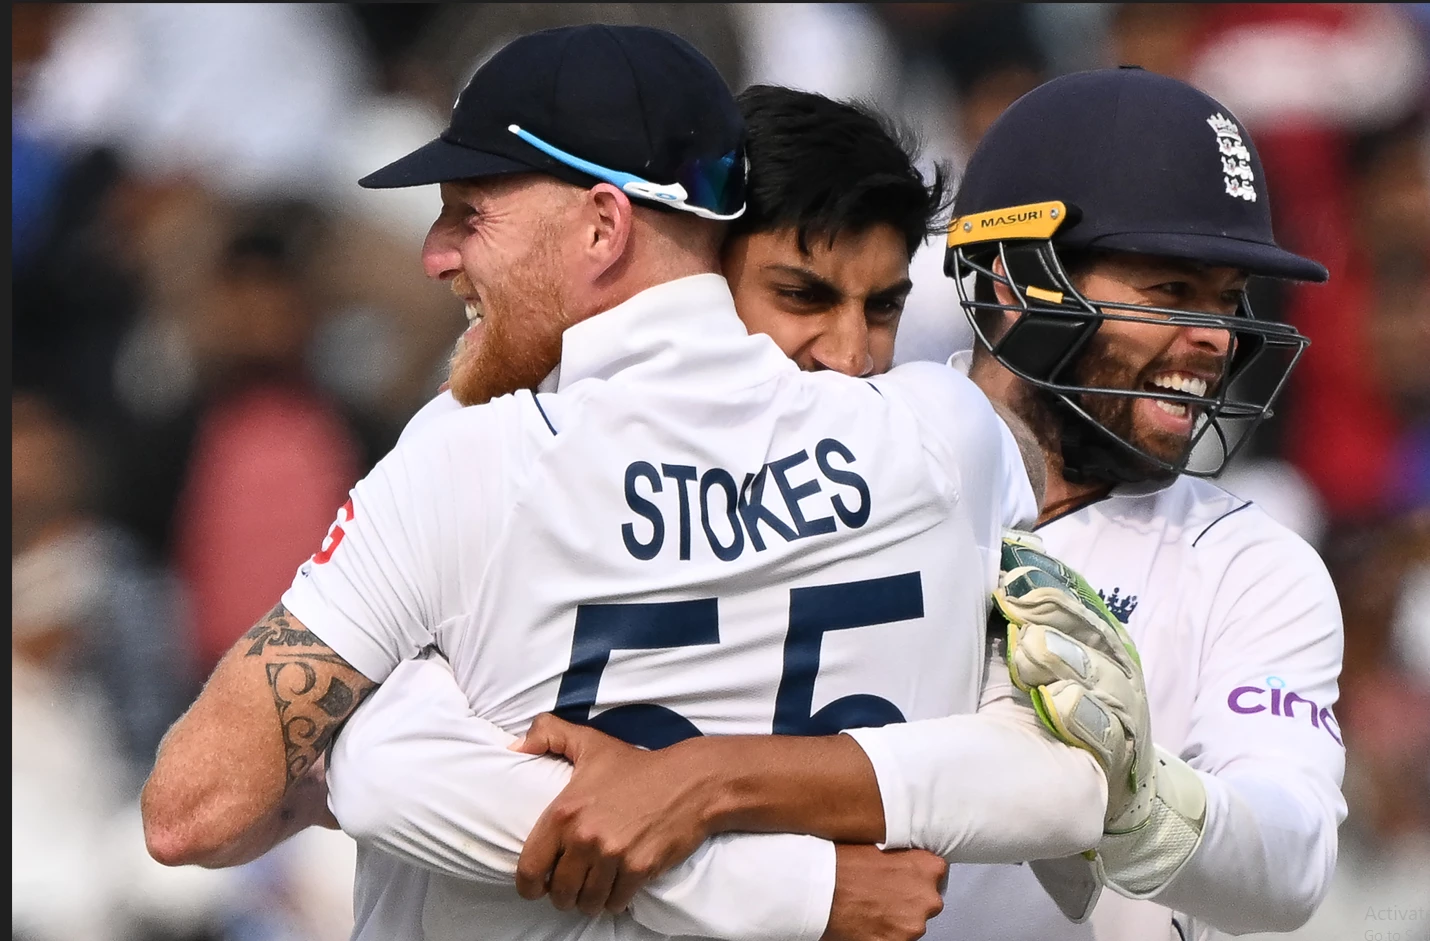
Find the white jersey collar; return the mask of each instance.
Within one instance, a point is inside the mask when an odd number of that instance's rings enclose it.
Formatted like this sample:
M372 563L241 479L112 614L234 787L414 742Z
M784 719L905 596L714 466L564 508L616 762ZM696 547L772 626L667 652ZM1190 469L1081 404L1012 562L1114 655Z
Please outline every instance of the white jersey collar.
M555 379L556 391L563 391L583 379L653 379L676 374L688 379L694 371L708 371L707 381L736 378L722 373L723 354L739 349L747 358L751 342L773 351L776 358L792 369L796 368L767 337L751 338L738 317L727 281L719 274L709 273L685 277L649 288L626 301L567 329L563 335L561 361L549 380ZM750 359L741 359L746 375ZM768 351L758 361L769 360Z

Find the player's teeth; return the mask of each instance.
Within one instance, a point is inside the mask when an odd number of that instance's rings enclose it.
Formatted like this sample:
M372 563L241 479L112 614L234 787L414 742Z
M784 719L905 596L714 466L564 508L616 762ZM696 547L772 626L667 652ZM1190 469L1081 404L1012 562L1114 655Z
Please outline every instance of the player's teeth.
M482 319L484 311L482 305L478 302L467 302L465 306L466 317L470 323L474 323L478 322Z
M1187 413L1187 408L1184 404L1162 401L1158 400L1155 404L1166 412L1177 417L1184 417Z
M1199 396L1205 396L1208 386L1205 380L1194 377L1186 377L1179 375L1165 375L1153 378L1152 384L1158 387Z

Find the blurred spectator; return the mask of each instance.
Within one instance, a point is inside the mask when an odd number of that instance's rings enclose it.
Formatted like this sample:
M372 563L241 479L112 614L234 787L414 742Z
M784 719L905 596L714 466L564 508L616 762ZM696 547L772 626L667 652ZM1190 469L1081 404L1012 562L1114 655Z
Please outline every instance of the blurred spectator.
M302 196L325 184L338 128L368 79L348 19L323 4L76 4L46 59L36 70L26 118L56 140L117 146L135 173L160 180L196 173L207 185L227 194L248 197L284 192Z
M1250 126L1268 128L1289 125L1308 125L1363 130L1390 125L1421 105L1425 91L1426 52L1408 13L1398 4L1296 3L1272 4L1185 4L1203 9L1190 14L1200 31L1191 49L1195 56L1187 63L1190 79L1236 111L1238 118ZM1160 4L1149 4L1149 19L1166 8Z
M879 19L869 3L737 3L728 5L742 36L746 57L745 84L776 84L817 92L835 98L868 100L889 114L897 113L900 97L911 90L901 81L905 76L904 63L895 39Z
M1396 606L1392 630L1392 645L1398 658L1420 685L1430 690L1430 559L1423 558L1418 560L1402 580L1402 589Z
M1430 566L1430 514L1422 512L1340 534L1327 552L1327 561L1338 584L1347 628L1346 654L1342 677L1343 703L1336 708L1347 741L1350 785L1357 791L1355 805L1361 812L1345 826L1350 834L1373 845L1388 846L1403 837L1430 840L1430 721L1430 678L1406 657L1406 647L1423 628L1424 620L1410 610Z
M448 106L479 65L511 39L537 30L578 23L598 23L640 25L661 28L677 34L699 49L715 66L732 87L739 88L747 83L744 46L728 5L672 3L455 3L435 5L434 13L414 39L411 54L434 66L447 82L448 93L441 104Z
M48 222L47 216L63 167L63 156L57 147L35 134L20 117L19 111L12 109L12 261L17 263L28 259ZM24 101L35 64L45 56L56 28L55 19L64 12L61 6L53 4L29 4L12 9L12 101Z
M410 263L410 232L424 232L437 210L436 193L370 194L354 185L361 174L433 136L443 123L450 100L433 109L410 94L378 85L385 74L347 4L73 4L51 19L50 42L25 71L25 96L16 98L16 120L34 136L68 153L109 152L117 157L120 215L98 231L129 240L109 253L131 263L142 296L115 311L102 336L122 335L137 326L127 352L160 353L177 347L175 311L189 310L198 291L190 255L211 250L214 228L204 213L215 202L292 197L325 205L341 217L322 261L330 270L319 292L323 316L314 350L323 379L341 375L333 390L386 426L389 439L435 389L430 374L463 325L460 305ZM115 340L108 359L91 365L96 382L108 379ZM39 298L24 304L17 322L47 305ZM182 384L175 384L173 407L184 404ZM93 218L95 200L78 203ZM136 306L144 312L144 323L134 323Z
M135 794L163 733L197 690L182 630L182 597L175 579L162 567L154 564L126 531L94 513L92 486L95 469L75 426L39 396L21 392L14 397L12 412L12 625L16 657L66 678L70 694L92 700L97 719L107 728L107 746L120 763L108 785L121 795Z
M219 658L274 603L290 583L298 563L314 552L364 466L364 452L345 415L313 384L305 359L317 317L308 282L311 251L321 236L321 220L311 208L297 204L261 205L236 214L231 234L193 316L191 337L201 381L192 450L188 455L174 522L176 564L193 598L195 651L201 675L207 675Z
M195 692L186 683L192 675L175 623L173 580L149 565L122 531L94 514L87 497L93 466L75 428L39 395L19 392L12 400L12 936L21 941L341 941L351 929L352 842L340 833L316 830L300 835L248 867L218 871L160 866L145 851L137 800L138 785L148 770L159 738ZM252 905L258 890L264 890L265 905Z
M1113 9L1109 25L1107 58L1102 64L1106 66L1137 65L1147 70L1189 81L1192 60L1204 30L1210 4L1188 3L1120 3L1110 5ZM1225 102L1224 92L1210 93L1219 100Z
M1045 58L1038 41L1028 4L978 2L949 4L887 3L873 5L874 10L893 33L907 63L924 63L937 69L950 97L944 105L956 114L960 153L971 153L987 128L1009 104L1047 79Z
M1399 427L1389 447L1385 507L1390 512L1430 506L1430 370L1425 369L1430 360L1430 132L1423 117L1418 115L1362 142L1355 163L1358 171L1355 201L1359 211L1355 232L1368 260L1371 294L1367 331L1372 375Z
M1335 519L1359 522L1430 500L1430 413L1424 366L1430 356L1430 311L1423 294L1430 285L1430 225L1430 192L1424 148L1427 140L1423 121L1415 117L1386 130L1364 134L1345 149L1345 191L1337 199L1346 211L1341 250L1340 282L1330 291L1298 296L1291 310L1314 341L1293 387L1292 436L1287 453L1305 470L1325 496Z
M135 309L134 285L118 261L109 233L116 181L122 173L113 154L102 147L78 144L46 131L33 120L28 110L37 81L56 39L76 15L69 5L28 3L13 6L12 113L12 223L14 382L24 387L41 390L84 425L100 424L114 417L108 367Z
M88 498L92 467L75 427L39 396L21 392L12 399L12 846L14 935L32 941L110 940L128 937L120 912L138 912L134 880L153 869L131 864L143 841L123 848L109 839L124 809L132 807L160 736L187 702L189 669L176 630L173 584L149 565L122 532L93 514Z

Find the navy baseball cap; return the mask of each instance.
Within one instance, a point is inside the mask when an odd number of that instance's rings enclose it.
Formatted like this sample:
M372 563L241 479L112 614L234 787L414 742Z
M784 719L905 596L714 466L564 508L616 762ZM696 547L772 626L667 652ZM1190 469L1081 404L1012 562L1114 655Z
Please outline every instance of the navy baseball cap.
M744 122L732 92L711 62L686 41L668 31L638 26L590 24L541 30L510 41L477 70L455 102L448 127L435 140L358 181L364 188L397 188L516 173L540 172L586 188L602 180L621 186L633 196L712 218L731 218L744 209L747 166L744 155Z
M1052 238L1055 246L1152 254L1244 269L1250 274L1323 283L1329 275L1321 264L1281 248L1274 239L1264 171L1249 134L1226 106L1184 82L1139 68L1123 67L1073 73L1051 80L1020 97L990 126L967 164L953 209L957 217L1056 200L1068 206L1067 219Z

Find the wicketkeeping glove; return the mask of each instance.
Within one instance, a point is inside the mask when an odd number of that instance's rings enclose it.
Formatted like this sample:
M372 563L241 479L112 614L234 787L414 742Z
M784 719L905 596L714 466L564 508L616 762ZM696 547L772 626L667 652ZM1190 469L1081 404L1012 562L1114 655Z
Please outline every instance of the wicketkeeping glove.
M1028 692L1042 721L1058 739L1091 752L1108 776L1110 793L1105 824L1106 830L1128 830L1140 826L1150 815L1152 763L1149 716L1139 657L1129 635L1081 576L1033 546L1023 534L1011 534L1003 542L1001 572L993 600L1008 622L1008 664L1013 684Z
M1013 683L1028 692L1042 721L1059 740L1090 751L1106 773L1109 789L1104 838L1092 857L1043 862L1032 867L1064 912L1075 920L1085 919L1096 900L1098 886L1103 880L1121 894L1140 899L1155 894L1180 870L1199 844L1205 809L1205 791L1195 772L1178 758L1153 746L1141 661L1126 630L1079 574L1044 553L1035 537L1011 532L1004 540L1000 580L993 599L1008 622L1008 664Z

